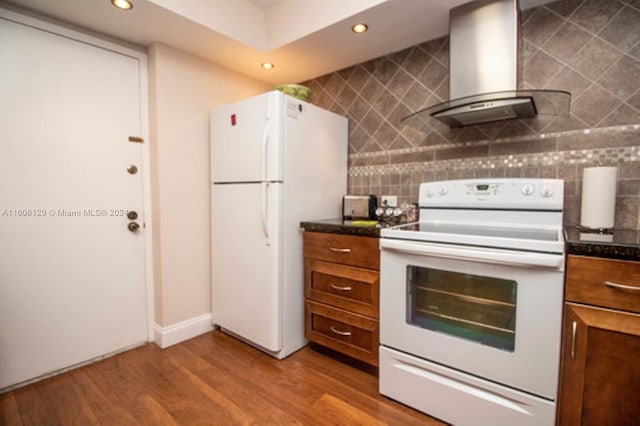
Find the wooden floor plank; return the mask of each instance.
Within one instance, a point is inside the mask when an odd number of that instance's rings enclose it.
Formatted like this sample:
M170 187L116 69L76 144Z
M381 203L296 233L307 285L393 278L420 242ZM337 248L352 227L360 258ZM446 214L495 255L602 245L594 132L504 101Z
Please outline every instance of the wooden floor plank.
M139 383L132 378L128 373L130 366L136 365L131 358L128 358L121 355L117 355L113 357L83 368L83 373L87 375L90 380L98 386L111 407L128 412L137 424L143 425L148 424L148 419L156 417L156 413L151 406L144 404L139 404L135 402L145 400L144 395L147 394L144 384ZM147 358L150 352L146 346L143 348L135 349L136 354L143 358Z
M21 418L24 424L72 424L97 425L98 421L94 414L73 385L73 377L76 371L70 371L61 375L30 385L29 390L21 389L15 392L16 400L21 414Z
M150 344L0 396L0 425L25 426L46 424L189 425L195 424L228 425L441 425L438 421L380 395L376 376L339 361L307 346L284 360L277 360L234 338L219 331L214 331L163 350Z
M254 423L254 419L249 414L244 411L229 398L214 388L210 386L204 381L192 373L187 369L180 365L176 364L176 372L187 380L208 398L208 399L224 409L228 416L230 423L241 425L250 425Z
M220 400L209 399L198 387L193 385L167 358L159 363L149 363L130 371L131 376L144 384L145 388L154 398L179 424L205 424L213 419L222 424L238 424L239 419L234 417L234 410L230 410L224 403L220 404Z
M323 392L313 390L309 383L300 383L300 386L294 389L294 385L297 380L290 367L290 360L284 360L279 362L247 345L225 335L221 335L218 340L227 343L223 346L216 344L217 351L212 351L209 342L197 338L185 343L187 347L209 362L227 370L234 380L246 387L252 387L262 394L269 404L276 407L280 410L285 411L304 424L312 424L315 420L307 409Z
M325 394L310 407L312 411L318 415L330 419L333 425L368 426L382 426L386 425L372 416L356 408L352 405L329 394Z
M136 400L145 410L145 411L151 415L145 420L145 424L154 425L172 426L180 424L174 418L171 414L167 412L163 405L148 394L143 394Z
M23 425L17 403L14 393L8 393L0 396L0 425L15 426L21 426Z
M193 376L226 398L236 407L244 412L253 419L262 423L268 420L273 420L273 424L283 424L294 425L299 423L286 412L270 404L254 386L247 386L238 382L235 378L227 369L216 367L197 356L183 346L177 345L170 349L172 361L180 365Z
M88 374L86 369L79 369L73 377L75 386L78 393L83 395L84 400L88 405L97 418L99 424L106 425L112 425L133 426L139 424L130 412L124 407L119 405L112 400L106 397L100 385L92 380Z

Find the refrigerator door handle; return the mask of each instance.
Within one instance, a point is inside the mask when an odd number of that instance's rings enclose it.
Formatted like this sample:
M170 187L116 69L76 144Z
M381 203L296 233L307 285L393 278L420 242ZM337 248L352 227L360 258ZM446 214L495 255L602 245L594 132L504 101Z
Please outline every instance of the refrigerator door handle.
M267 120L264 130L262 142L262 169L261 173L262 181L268 180L267 177L268 169L267 171L268 159L268 154L269 132L269 124Z
M262 219L263 231L266 238L266 245L270 246L271 242L270 240L269 217L269 201L268 197L269 189L269 182L261 182L262 192Z

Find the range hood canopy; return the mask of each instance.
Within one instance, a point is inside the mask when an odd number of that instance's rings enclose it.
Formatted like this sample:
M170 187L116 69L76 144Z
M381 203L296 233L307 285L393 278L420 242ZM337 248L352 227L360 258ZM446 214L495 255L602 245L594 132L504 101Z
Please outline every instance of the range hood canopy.
M543 115L561 116L568 115L571 101L570 92L554 90L518 90L516 91L504 91L474 95L445 102L421 110L402 119L402 123L421 130L429 129L436 119L452 128L497 121L518 118L528 118Z
M570 92L555 90L517 90L518 26L518 0L477 0L454 8L450 13L450 95L452 100L423 109L402 119L402 123L423 130L428 130L436 119L451 127L461 127L470 125L517 118L528 118L540 115L568 115L571 99Z

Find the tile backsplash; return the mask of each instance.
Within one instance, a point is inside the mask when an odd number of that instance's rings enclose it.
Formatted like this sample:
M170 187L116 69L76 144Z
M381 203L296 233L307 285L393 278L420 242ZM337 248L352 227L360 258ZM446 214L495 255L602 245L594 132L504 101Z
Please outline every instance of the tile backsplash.
M400 201L417 202L419 184L424 181L480 177L527 177L562 178L565 182L565 225L579 224L582 168L598 165L618 166L618 176L615 223L617 228L639 229L640 195L640 20L640 0L563 0L525 11L521 14L519 59L520 87L526 89L554 89L570 91L572 96L570 117L539 117L534 119L512 120L454 129L438 125L426 133L401 124L401 119L413 112L449 98L449 46L447 37L434 40L305 82L313 91L313 103L349 118L349 156L348 189L354 194L398 195Z

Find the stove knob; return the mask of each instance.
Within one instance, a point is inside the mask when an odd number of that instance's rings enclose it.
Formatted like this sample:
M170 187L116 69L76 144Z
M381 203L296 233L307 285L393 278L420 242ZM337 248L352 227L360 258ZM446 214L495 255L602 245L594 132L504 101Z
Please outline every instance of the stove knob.
M534 194L535 190L534 187L530 184L525 184L522 188L521 190L522 194L526 196L530 196Z
M441 186L438 191L439 195L444 196L449 192L447 191L449 191L447 186Z
M435 190L433 188L429 188L426 193L426 195L428 198L432 198L435 194Z
M540 192L541 195L546 198L550 197L553 195L553 191L551 187L547 186L543 186Z

